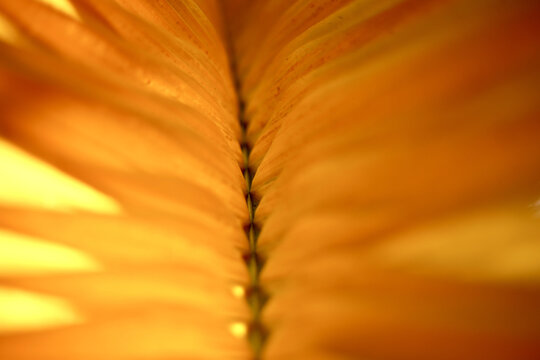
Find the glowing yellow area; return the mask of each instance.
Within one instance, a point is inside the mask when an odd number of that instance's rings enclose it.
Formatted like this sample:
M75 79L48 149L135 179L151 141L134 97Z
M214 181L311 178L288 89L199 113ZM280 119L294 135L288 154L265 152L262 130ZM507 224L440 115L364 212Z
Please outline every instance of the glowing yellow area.
M383 243L369 255L378 263L399 267L402 271L406 269L424 274L444 275L469 280L496 281L533 281L537 283L540 278L540 222L529 214L529 210L514 207L480 211L439 221L424 227L412 230L408 233Z
M232 293L234 297L241 298L245 296L245 291L244 287L243 287L239 285L234 285L232 289Z
M47 242L41 239L3 230L0 230L0 275L36 274L62 273L69 272L84 272L97 271L101 270L100 264L89 256L82 252L63 245Z
M247 334L247 326L245 323L239 322L234 322L236 323L232 323L229 327L229 329L231 333L234 337L241 338L245 337Z
M80 16L75 8L69 0L35 0L37 1L46 4L67 15L74 19L79 20L80 20Z
M114 200L83 183L61 172L61 171L5 141L0 139L0 171L2 175L0 179L0 203L18 206L49 209L59 211L83 210L107 214L117 214L121 212L120 206Z
M15 44L20 36L18 31L16 27L6 18L1 14L0 15L0 40L6 42L10 44Z
M62 299L46 295L5 287L0 287L0 334L5 333L22 332L77 324L84 321L83 317L66 301Z

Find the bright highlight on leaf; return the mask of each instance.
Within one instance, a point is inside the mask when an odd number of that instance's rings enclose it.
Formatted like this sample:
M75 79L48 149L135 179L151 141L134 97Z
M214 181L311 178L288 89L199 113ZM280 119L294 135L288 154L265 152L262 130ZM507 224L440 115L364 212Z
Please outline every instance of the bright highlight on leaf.
M0 334L13 333L18 333L32 331L37 331L78 324L84 322L83 316L79 313L65 300L56 297L1 286L0 289Z
M0 229L0 276L37 275L68 273L94 272L103 270L101 265L95 260L81 251L56 243L26 235Z
M12 44L16 44L19 37L19 33L15 26L4 16L0 13L0 41L3 41Z
M241 298L245 296L245 289L244 287L239 285L235 285L234 287L233 285L232 292L233 296L238 297L236 298Z
M73 5L70 0L34 0L48 5L61 12L67 15L76 20L80 20L80 17L77 11Z
M247 326L245 323L239 322L235 322L230 325L229 329L231 333L234 337L241 338L245 337L247 334Z
M6 205L47 209L56 211L71 212L77 210L81 210L105 214L119 214L121 210L119 205L116 201L81 182L67 175L51 165L37 158L4 140L0 140L0 162L2 166L2 175L0 179L0 203Z

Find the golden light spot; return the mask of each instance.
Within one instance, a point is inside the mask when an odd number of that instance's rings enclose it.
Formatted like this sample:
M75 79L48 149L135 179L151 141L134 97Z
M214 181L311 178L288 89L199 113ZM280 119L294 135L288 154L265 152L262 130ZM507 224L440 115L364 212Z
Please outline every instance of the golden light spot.
M41 239L3 230L0 230L0 274L5 275L36 274L62 273L69 272L89 272L102 270L100 264L89 256L82 252L63 245L51 243Z
M232 287L232 292L233 296L239 298L243 298L245 295L245 289L244 287L239 285L236 285Z
M75 8L69 0L35 0L45 4L46 4L76 20L80 20L80 16Z
M23 332L72 325L80 323L84 321L83 317L66 301L56 297L5 287L0 287L0 333L6 333Z
M365 261L373 261L381 265L397 267L402 271L409 271L439 276L443 275L467 280L498 281L532 281L537 282L540 277L540 244L537 240L540 235L538 220L530 217L529 210L511 206L498 208L487 209L437 221L386 241L374 249Z
M234 322L236 323L232 323L229 327L229 329L232 335L237 338L242 338L246 336L247 334L247 326L245 323L241 322Z
M11 21L6 18L1 14L0 15L0 40L13 45L13 44L17 43L18 40L20 36L19 32L15 26L11 23Z
M2 174L0 178L0 203L17 206L51 209L57 211L71 211L76 209L107 214L119 214L121 210L119 205L111 198L99 192L76 179L71 177L45 162L25 152L4 140L0 139L0 166Z

